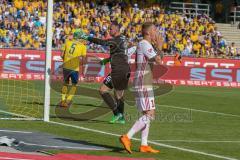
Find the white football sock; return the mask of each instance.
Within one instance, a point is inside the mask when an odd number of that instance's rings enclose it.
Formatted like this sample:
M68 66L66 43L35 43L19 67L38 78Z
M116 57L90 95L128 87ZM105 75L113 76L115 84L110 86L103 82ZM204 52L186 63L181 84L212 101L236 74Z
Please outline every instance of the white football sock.
M148 139L150 124L150 119L149 121L142 130L141 141L141 145L146 146L148 145Z
M148 116L144 115L138 119L132 127L127 134L128 138L129 138L131 139L134 135L135 134L141 130L146 127L146 124L150 123L150 118Z

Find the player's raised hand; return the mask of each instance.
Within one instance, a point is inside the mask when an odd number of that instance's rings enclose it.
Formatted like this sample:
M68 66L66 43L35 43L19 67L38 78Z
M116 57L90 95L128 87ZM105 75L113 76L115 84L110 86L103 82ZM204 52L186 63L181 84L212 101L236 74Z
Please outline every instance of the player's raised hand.
M153 43L154 47L156 47L160 52L162 49L163 43L163 39L160 33L156 33L155 38L154 36Z
M159 60L155 59L158 64L161 64L161 60L163 57L164 56L162 50L163 42L163 38L159 31L157 29L157 33L156 33L154 38L153 39L153 45L156 50L158 55L160 56L158 56L159 58L157 59Z

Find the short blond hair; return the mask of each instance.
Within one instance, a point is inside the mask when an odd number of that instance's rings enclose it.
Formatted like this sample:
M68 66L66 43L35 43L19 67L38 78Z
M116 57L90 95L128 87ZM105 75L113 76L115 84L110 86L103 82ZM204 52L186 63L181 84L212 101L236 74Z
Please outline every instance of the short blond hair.
M142 26L142 34L144 37L147 33L150 27L154 26L155 25L151 22L145 22Z

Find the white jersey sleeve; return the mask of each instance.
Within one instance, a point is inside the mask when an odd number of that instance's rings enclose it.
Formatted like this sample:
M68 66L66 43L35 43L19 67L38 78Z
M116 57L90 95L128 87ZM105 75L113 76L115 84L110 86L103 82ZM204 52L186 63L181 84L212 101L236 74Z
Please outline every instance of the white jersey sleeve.
M137 46L132 46L134 47L128 48L127 53L128 56L132 56L132 54L136 52L137 48Z
M156 56L157 54L154 49L152 45L147 41L145 40L143 40L140 45L141 45L142 53L149 59L150 59Z
M134 47L128 48L127 53L128 59L128 63L131 63L131 57L135 52L136 54L137 46L132 46Z

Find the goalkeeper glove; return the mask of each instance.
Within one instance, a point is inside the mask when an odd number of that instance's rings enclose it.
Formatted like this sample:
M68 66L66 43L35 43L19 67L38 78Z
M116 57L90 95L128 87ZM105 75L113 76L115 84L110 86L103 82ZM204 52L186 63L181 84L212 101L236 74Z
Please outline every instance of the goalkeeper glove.
M73 35L75 39L81 39L88 40L88 37L81 29L77 29L74 33Z
M110 58L106 58L100 61L101 66L102 65L106 65L109 61L110 63Z

